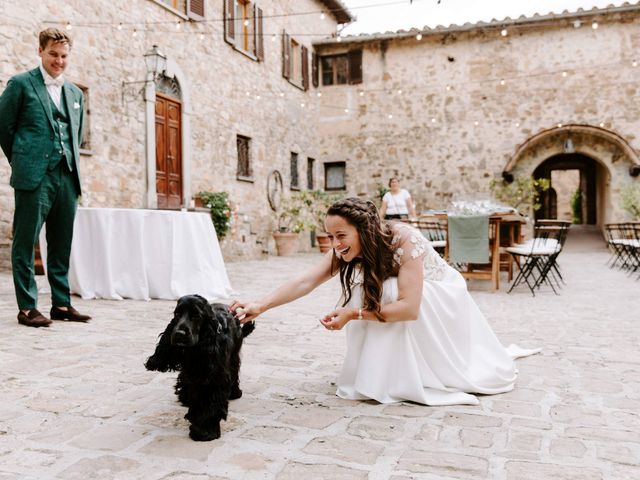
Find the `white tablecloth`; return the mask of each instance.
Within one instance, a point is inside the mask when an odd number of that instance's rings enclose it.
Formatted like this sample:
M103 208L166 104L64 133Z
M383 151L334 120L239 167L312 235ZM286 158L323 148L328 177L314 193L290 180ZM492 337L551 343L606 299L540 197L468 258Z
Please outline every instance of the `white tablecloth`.
M176 299L185 294L199 294L211 301L229 298L233 293L226 271L216 234L210 216L206 213L158 210L99 208L79 208L75 219L74 234L71 253L69 279L71 292L84 298L129 299ZM43 255L43 261L46 265L45 229L40 237Z

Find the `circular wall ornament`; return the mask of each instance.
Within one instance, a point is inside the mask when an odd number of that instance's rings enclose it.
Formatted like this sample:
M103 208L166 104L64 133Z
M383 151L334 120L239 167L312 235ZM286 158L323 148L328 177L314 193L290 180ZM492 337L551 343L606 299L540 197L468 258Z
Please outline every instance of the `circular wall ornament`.
M268 201L270 206L273 211L277 211L280 205L283 193L283 183L281 173L277 170L272 170L268 176L267 181L267 195Z

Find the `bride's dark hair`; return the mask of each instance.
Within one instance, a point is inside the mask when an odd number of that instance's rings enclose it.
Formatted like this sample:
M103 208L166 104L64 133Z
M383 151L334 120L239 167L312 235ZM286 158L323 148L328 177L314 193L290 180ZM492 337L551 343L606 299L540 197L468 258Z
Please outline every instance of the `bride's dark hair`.
M348 303L352 295L351 289L356 268L360 266L362 271L363 287L363 308L374 313L380 321L385 321L380 312L383 281L394 274L392 240L393 234L388 225L381 222L377 208L373 202L357 198L346 198L335 203L328 209L327 214L341 217L356 228L359 236L361 251L361 258L357 258L350 262L346 262L334 254L334 264L339 270L344 302L343 307Z

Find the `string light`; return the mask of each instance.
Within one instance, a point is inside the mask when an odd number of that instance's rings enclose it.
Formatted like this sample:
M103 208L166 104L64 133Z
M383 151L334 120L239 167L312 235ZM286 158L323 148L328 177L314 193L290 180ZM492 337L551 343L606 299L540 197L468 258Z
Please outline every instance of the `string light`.
M632 67L637 67L638 64L637 61L634 60L632 63Z
M434 123L436 123L436 119L435 118L431 118L431 122Z
M563 71L561 75L563 76L561 77L567 77L567 72L565 71Z
M446 91L451 91L452 88L451 85L448 85L445 87Z
M137 33L138 34L136 29L133 29L132 35L133 37L137 37Z
M302 101L300 105L302 109L303 108L305 107L305 103L303 102Z
M176 30L180 30L181 26L181 22L179 21L177 21L176 24Z
M321 12L320 19L322 20L326 19L324 18L326 17L324 11L322 14Z
M479 125L479 122L478 121L474 121L474 125L477 126Z
M70 22L67 22L66 27L67 30L71 30L72 28L72 26Z
M416 35L416 39L417 41L421 41L423 37L421 33L420 33Z
M359 93L359 94L361 97L364 96L364 91L361 90Z
M515 126L517 129L520 125L520 123L518 122L517 123L516 121Z
M598 29L598 22L594 20L592 23L592 29L594 30Z
M284 92L280 92L280 97L284 97L285 95L285 93Z
M344 111L345 113L349 113L349 109L347 108L345 108Z
M605 124L606 123L602 122L598 125L602 128L604 128Z
M505 28L501 30L501 34L504 38L505 37L508 35L508 32L506 28Z
M402 93L402 89L398 89L397 92L400 96Z
M249 20L247 19L245 19L243 23L243 24L245 27L249 26Z
M558 128L562 128L563 124L562 123L558 123L557 126Z
M118 30L121 31L123 27L123 24L120 22L117 27Z
M506 83L507 82L503 79L501 79L499 83L500 83L500 85L504 86Z
M322 95L322 93L321 92L317 92L317 97L321 97Z
M200 40L204 40L205 38L205 37L204 33L201 33L200 36Z
M388 118L391 119L393 118L393 115L392 114L388 114Z
M261 98L262 97L258 94L257 96L256 94L256 100L260 100Z

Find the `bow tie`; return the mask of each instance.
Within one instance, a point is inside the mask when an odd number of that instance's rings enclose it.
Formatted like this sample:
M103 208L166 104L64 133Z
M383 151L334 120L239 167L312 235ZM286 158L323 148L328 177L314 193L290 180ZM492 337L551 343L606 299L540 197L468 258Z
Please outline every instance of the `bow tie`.
M47 76L44 80L45 85L47 86L51 86L62 87L64 83L64 79L62 75L58 76L57 78L53 78L47 75Z

